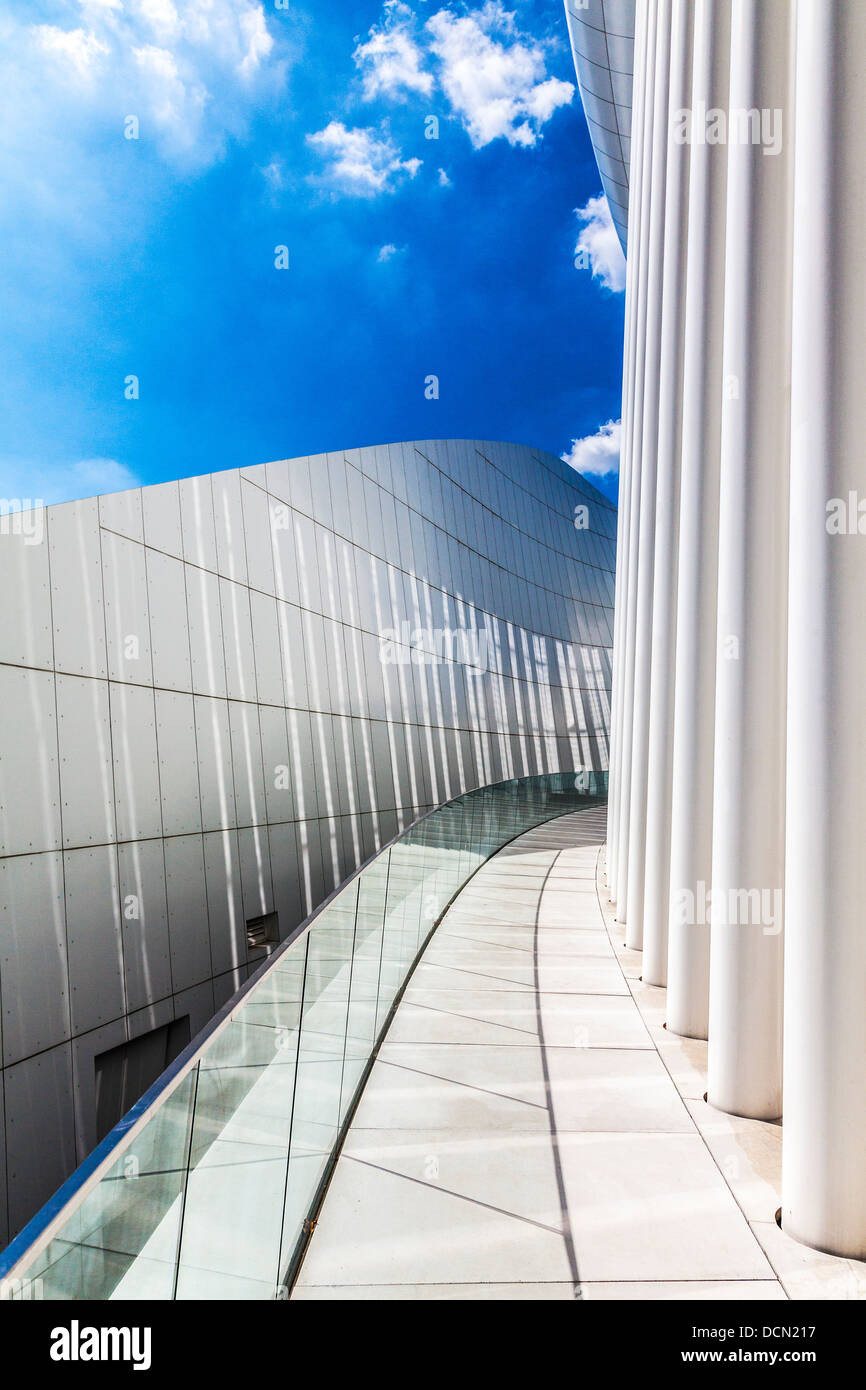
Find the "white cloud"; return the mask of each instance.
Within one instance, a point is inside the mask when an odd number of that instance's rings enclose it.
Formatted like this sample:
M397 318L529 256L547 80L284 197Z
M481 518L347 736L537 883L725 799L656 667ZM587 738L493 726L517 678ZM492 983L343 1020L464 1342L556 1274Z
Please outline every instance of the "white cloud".
M575 248L576 255L583 253L589 260L593 276L599 279L603 286L618 293L625 289L626 277L626 263L615 227L612 220L606 197L601 194L589 199L584 208L574 209L578 218L584 225L578 237Z
M488 0L482 8L459 17L447 9L439 10L425 25L431 37L431 49L439 63L439 80L452 108L461 119L475 149L503 136L511 145L533 147L541 136L541 129L559 106L570 104L574 93L574 84L547 76L544 44L518 31L513 13L505 10L499 0Z
M44 464L8 459L0 461L0 510L19 510L21 505L43 504L48 505L138 487L141 481L128 467L111 458L94 457L67 464Z
M364 99L371 100L379 95L402 96L409 91L429 95L433 88L433 75L423 69L424 56L412 33L414 17L410 8L400 0L385 0L383 23L370 29L367 41L357 46L354 53L354 60L362 74Z
M439 168L438 173L438 184L443 187L448 187L452 186L452 182L448 174L444 168Z
M402 160L398 149L388 135L381 135L369 127L348 128L341 122L332 121L322 130L307 137L309 143L319 150L328 162L324 174L324 181L339 190L361 196L371 196L393 190L404 176L414 178L421 164L419 159Z
M600 427L595 434L573 440L569 451L561 455L562 460L581 473L602 476L617 472L619 468L621 441L621 421L610 421Z
M100 58L109 53L109 46L93 33L80 28L65 30L49 25L36 25L33 30L38 46L48 55L58 60L60 64L80 79L89 80Z
M377 255L377 262L382 263L386 263L396 256L401 255L405 252L406 246L398 246L392 243L388 243L381 247Z
M0 23L0 91L0 118L5 128L15 130L24 167L27 135L43 127L66 156L62 163L68 168L72 152L79 149L86 158L89 146L108 129L120 129L127 113L139 118L142 139L154 142L162 155L187 167L206 167L220 157L229 137L242 135L266 93L282 90L286 62L273 56L274 45L261 0L140 0L124 4L117 0L71 0L66 9L75 15L68 28L62 23L31 24L5 16Z

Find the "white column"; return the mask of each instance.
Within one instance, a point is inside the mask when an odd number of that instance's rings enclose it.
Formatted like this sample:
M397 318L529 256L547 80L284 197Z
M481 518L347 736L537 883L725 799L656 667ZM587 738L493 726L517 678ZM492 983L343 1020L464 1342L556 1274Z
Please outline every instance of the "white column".
M641 949L643 937L643 899L645 850L650 666L659 395L665 215L665 183L668 140L667 126L671 24L671 0L659 0L657 14L652 137L651 141L649 239L646 278L647 293L643 400L640 452L640 499L635 577L634 670L632 685L631 750L629 787L626 910L626 941L629 946Z
M622 440L618 504L617 555L609 791L606 870L610 900L615 901L618 840L619 761L622 738L622 709L623 659L626 597L628 580L627 565L632 465L631 457L635 387L635 363L637 328L637 310L636 295L640 228L641 164L644 124L641 118L645 83L646 7L643 3L637 6L635 19L633 97L630 145L629 207L626 300L623 365Z
M789 0L733 0L728 161L718 597L718 621L708 1071L708 1100L716 1107L755 1118L777 1118L781 1112L782 971L782 895L784 876L784 815L788 442L790 372L792 83L790 78L792 10ZM768 112L760 143L750 143L732 117L735 110ZM774 135L781 139L781 149L770 154Z
M726 145L709 143L693 125L690 165L687 278L684 341L682 430L671 818L667 1025L670 1031L692 1037L707 1038L709 995L710 927L690 907L710 885L712 872L713 745L714 739L720 428L725 265ZM728 109L731 0L696 0L692 102L692 112Z
M632 727L634 688L635 626L637 589L638 522L641 490L641 429L645 380L644 369L646 336L647 280L651 194L650 170L654 104L654 79L659 0L647 0L644 53L643 109L639 116L643 129L641 149L639 245L631 252L636 255L636 307L633 430L630 452L629 530L627 540L625 610L622 675L621 737L618 747L618 807L616 886L617 921L625 921L627 912L628 852L628 821L630 798Z
M668 108L662 320L660 354L658 439L656 488L646 796L646 845L643 896L643 981L660 986L666 984L670 855L671 778L676 620L677 548L682 401L683 332L687 255L689 143L680 137L679 117L691 100L693 0L673 0Z
M862 67L866 44L866 5L843 0L798 0L796 193L794 242L787 799L785 1101L783 1140L782 1223L788 1234L837 1255L866 1260L866 696L866 390L863 369L866 298L866 95Z

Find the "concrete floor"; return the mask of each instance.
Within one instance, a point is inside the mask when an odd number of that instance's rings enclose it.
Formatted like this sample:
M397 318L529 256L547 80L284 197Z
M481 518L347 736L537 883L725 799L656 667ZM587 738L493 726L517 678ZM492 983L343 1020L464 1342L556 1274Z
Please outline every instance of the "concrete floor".
M414 974L382 1046L341 1154L293 1294L295 1299L616 1299L866 1297L866 1265L813 1252L784 1236L774 1220L780 1202L781 1126L729 1117L704 1103L706 1044L674 1037L663 1028L666 991L640 983L640 954L626 949L603 880L604 807L572 814L527 833L498 853L473 878L445 916Z

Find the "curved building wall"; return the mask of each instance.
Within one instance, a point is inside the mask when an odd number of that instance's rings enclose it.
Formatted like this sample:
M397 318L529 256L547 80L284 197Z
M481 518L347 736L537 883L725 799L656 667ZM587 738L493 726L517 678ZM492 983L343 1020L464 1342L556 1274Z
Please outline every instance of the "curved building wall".
M520 446L472 441L426 441L352 450L243 468L7 516L0 527L0 707L0 990L8 1227L11 1236L95 1144L111 1112L118 1058L137 1039L127 1065L143 1085L246 979L270 948L251 944L248 931L281 940L353 869L417 815L465 789L536 772L607 767L616 512L604 498L557 458Z
M627 241L630 175L635 29L635 0L565 0L565 11L582 104L603 186L623 251Z

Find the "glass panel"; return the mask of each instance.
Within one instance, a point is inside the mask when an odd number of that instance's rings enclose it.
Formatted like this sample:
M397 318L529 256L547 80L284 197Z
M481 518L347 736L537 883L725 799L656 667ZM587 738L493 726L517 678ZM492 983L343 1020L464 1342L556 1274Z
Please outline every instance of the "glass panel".
M418 956L448 905L481 863L528 827L604 798L607 774L566 773L515 780L465 793L410 828L330 900L295 940L280 952L199 1049L196 1063L177 1085L154 1102L149 1120L132 1140L119 1140L116 1159L98 1183L82 1178L81 1190L70 1200L60 1232L32 1259L19 1258L7 1296L28 1297L22 1276L41 1280L37 1296L50 1299L272 1299L285 1294L283 1281L305 1239L307 1225L364 1076L393 1006Z

